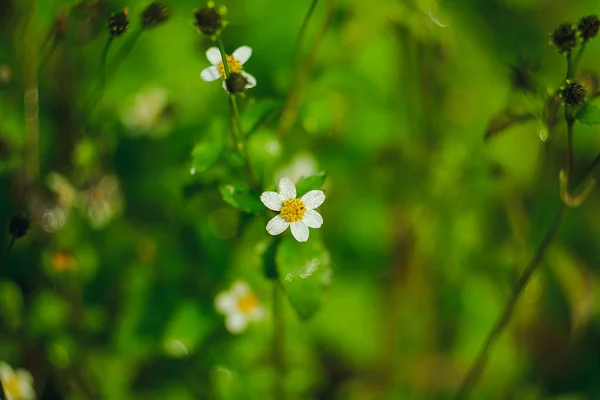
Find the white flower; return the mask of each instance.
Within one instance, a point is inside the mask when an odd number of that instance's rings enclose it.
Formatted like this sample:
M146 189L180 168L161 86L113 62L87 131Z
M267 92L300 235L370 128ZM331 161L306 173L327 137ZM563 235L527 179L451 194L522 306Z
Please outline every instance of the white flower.
M309 236L309 228L321 228L323 221L322 216L314 209L320 206L325 200L325 195L323 191L319 190L312 190L303 195L301 198L296 198L296 188L293 182L289 178L285 177L280 180L279 185L279 192L264 192L261 196L261 200L266 207L274 211L279 211L281 214L276 216L269 221L266 227L267 232L272 235L277 235L283 232L290 226L292 234L297 241L302 242L307 241Z
M164 118L167 107L169 103L168 93L164 88L156 87L150 87L138 93L133 97L128 100L127 105L122 114L121 119L123 123L128 129L128 133L132 136L145 134L156 137L162 137L167 135L170 131L171 125L168 119Z
M264 311L254 293L246 283L242 281L237 281L231 287L229 291L221 292L215 299L215 307L217 311L226 316L225 325L228 331L234 334L241 333L247 326L248 322L260 320L264 318Z
M243 70L243 66L248 60L252 54L252 49L248 46L241 46L234 51L232 55L226 55L229 74L238 72L245 77L248 82L246 86L246 89L256 86L256 78ZM206 52L207 58L212 65L212 66L205 68L201 73L201 79L206 82L211 82L222 78L223 82L222 82L224 90L227 91L225 80L226 75L220 51L217 47L211 47Z
M6 400L35 400L35 392L33 388L33 379L30 373L24 369L20 369L15 371L5 362L0 362L0 377L6 396Z

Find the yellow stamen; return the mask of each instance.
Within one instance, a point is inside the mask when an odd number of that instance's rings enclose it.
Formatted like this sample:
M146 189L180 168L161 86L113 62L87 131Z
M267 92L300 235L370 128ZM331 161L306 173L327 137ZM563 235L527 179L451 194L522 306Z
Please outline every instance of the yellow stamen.
M14 374L7 379L2 381L5 391L8 396L17 397L17 398L21 396L21 384L20 380L16 374Z
M258 299L256 297L253 293L250 293L240 297L238 300L238 306L239 310L245 314L248 314L254 310L255 310L259 303L258 304Z
M238 60L233 57L233 55L227 55L226 58L230 74L233 73L239 72L242 68L242 64ZM218 69L220 74L222 77L226 77L226 75L224 67L223 62L218 63Z
M306 211L305 205L301 199L290 199L283 202L282 208L280 212L281 217L288 222L295 222L300 221L303 217Z

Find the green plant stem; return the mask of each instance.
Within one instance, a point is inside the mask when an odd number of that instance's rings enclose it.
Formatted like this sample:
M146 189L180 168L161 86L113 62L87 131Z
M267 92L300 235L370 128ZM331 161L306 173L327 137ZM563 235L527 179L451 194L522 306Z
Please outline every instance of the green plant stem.
M106 82L106 68L108 52L112 43L113 43L114 36L111 35L107 41L105 45L100 59L99 76L99 80L100 90L104 89Z
M569 178L573 171L574 165L573 154L574 150L573 139L573 131L574 119L571 114L571 105L565 105L565 118L567 125L567 177Z
M8 263L8 259L11 251L16 241L16 237L12 236L11 240L9 244L5 253L4 259L6 264Z
M296 66L301 54L303 45L305 39L307 27L317 5L319 0L312 0L310 7L305 16L300 29L297 36L296 42L294 48L292 60L293 65Z
M566 53L567 69L566 78L564 79L568 80L572 78L573 74L573 66L572 57L572 53L570 50Z
M285 372L285 358L284 354L285 340L285 328L283 311L282 306L281 291L279 279L273 279L273 317L274 329L272 347L275 371L276 375L273 390L274 399L282 400L286 399L284 386Z
M546 251L556 236L563 221L565 212L567 208L565 204L561 204L550 227L546 233L541 243L536 250L534 255L520 276L513 290L512 294L503 311L488 335L477 357L463 380L454 398L456 400L468 398L470 392L476 383L484 367L490 351L502 332L506 327L510 320L514 312L516 304L520 296L527 285L532 275L537 269ZM591 164L587 167L585 171L579 178L574 186L577 187L588 179L596 167L600 162L600 154L598 154Z
M245 143L245 136L241 122L241 119L239 109L237 102L237 96L234 94L228 93L229 101L231 112L231 127L232 139L234 143L234 148L244 157L244 165L243 170L249 185L255 190L259 190L259 185L252 171ZM220 52L225 73L225 80L230 74L230 70L227 61L227 54L221 37L219 36L217 40L217 44Z
M571 73L572 75L567 77L569 78L567 79L572 79L575 75L577 72L578 67L581 59L586 47L587 41L584 41L579 48L579 49L572 63Z
M298 111L299 106L302 99L302 94L315 63L319 48L326 34L335 10L335 0L328 0L326 3L325 16L320 28L316 35L311 47L308 51L306 59L302 65L297 67L294 79L294 82L283 107L282 115L277 129L277 133L280 137L284 137L294 125ZM312 11L307 16L312 15Z
M22 41L23 54L22 63L23 90L24 92L24 108L25 156L24 164L25 178L28 184L34 182L37 178L39 174L39 96L37 76L37 53L38 47L36 35L37 0L24 1L23 8L25 11L24 29Z

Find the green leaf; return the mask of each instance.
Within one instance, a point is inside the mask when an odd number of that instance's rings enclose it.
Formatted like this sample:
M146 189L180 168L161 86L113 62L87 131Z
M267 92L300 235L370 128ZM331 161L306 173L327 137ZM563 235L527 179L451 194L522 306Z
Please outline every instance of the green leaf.
M598 106L587 104L580 109L577 113L575 117L579 122L583 124L590 125L600 124L600 109Z
M209 168L219 161L225 149L225 145L224 138L226 129L222 120L216 120L211 126L208 133L203 140L195 145L192 151L192 161L190 171L192 175L206 171Z
M195 350L204 338L206 338L211 328L210 319L205 315L195 302L186 302L180 306L173 317L168 324L163 340L163 345L166 353L173 357L179 358L187 355Z
M274 111L280 107L282 103L280 100L266 99L253 104L242 114L241 119L242 127L245 134L249 135L257 129L263 121L269 117Z
M248 213L256 213L264 211L265 207L260 200L260 194L254 192L244 185L240 184L230 184L226 185L221 185L219 189L221 193L223 200L228 204L235 208Z
M512 126L517 124L526 122L534 119L534 115L530 113L516 113L511 110L505 110L491 118L488 124L484 138L486 141L498 135L508 128Z
M330 267L331 260L329 252L325 248L321 241L314 237L303 243L297 241L290 235L286 235L278 248L276 256L277 269L290 303L302 320L308 320L320 309L323 296L330 283L332 271Z
M301 177L296 184L296 188L298 196L300 196L306 193L311 190L316 190L321 188L326 178L326 172L321 173L316 175L305 177Z

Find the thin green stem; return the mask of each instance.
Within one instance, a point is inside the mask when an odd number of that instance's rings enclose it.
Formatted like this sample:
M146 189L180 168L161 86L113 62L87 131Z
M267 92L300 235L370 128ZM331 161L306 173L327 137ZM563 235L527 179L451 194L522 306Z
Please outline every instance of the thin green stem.
M7 264L10 253L16 241L16 237L13 236L9 244L5 253L4 260L5 258L5 264Z
M27 11L22 41L24 53L22 63L22 69L24 96L24 102L25 154L24 167L26 180L30 183L36 180L39 173L39 96L37 74L37 53L38 47L36 33L37 24L36 26L38 0L30 0L22 4Z
M486 339L483 346L464 379L463 379L454 399L466 399L479 378L484 367L490 351L502 332L508 324L514 312L516 304L520 296L527 285L532 275L537 269L546 251L556 236L563 221L565 212L567 208L563 202L557 212L551 225L537 249L533 257L520 276L513 290L512 294L503 311L491 330ZM600 163L600 155L599 153L593 161L575 183L574 187L577 187L587 180L594 170Z
M297 61L299 60L306 34L307 27L317 5L319 0L312 0L311 4L305 16L300 29L298 33L294 49L292 60L294 66L298 65Z
M231 109L231 129L232 139L234 143L234 148L244 157L244 173L250 186L255 189L259 189L259 185L255 178L251 168L248 155L245 144L245 136L241 120L239 109L237 102L237 96L234 94L228 93L230 107ZM223 67L225 72L225 80L231 74L227 60L227 54L221 37L218 37L217 42L219 50L221 55Z
M579 48L579 49L573 61L571 70L572 76L568 77L568 79L571 79L576 75L579 64L586 47L587 41L584 41Z
M273 279L273 319L274 327L272 347L275 371L276 375L273 390L273 399L284 400L286 399L284 386L285 372L285 358L284 354L285 342L285 328L282 304L280 284L278 279Z
M567 125L567 177L569 178L573 171L574 165L573 154L574 150L573 139L573 130L574 120L571 114L571 106L566 104L565 107L565 118Z
M564 79L568 80L572 78L573 74L573 66L572 57L572 53L569 49L566 54L567 68L566 78Z
M111 35L108 39L105 45L100 59L99 76L99 80L100 90L104 89L106 82L106 68L108 52L112 43L113 43L114 36Z

